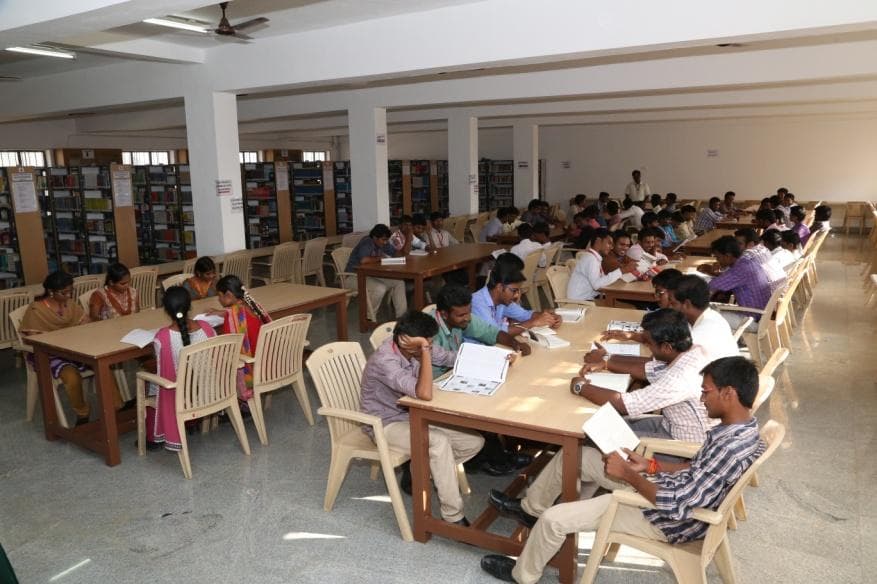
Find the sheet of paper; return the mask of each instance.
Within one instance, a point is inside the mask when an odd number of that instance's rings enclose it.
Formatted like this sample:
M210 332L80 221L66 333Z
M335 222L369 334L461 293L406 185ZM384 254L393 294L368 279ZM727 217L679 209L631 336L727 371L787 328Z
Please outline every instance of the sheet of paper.
M564 323L576 323L581 321L585 314L586 310L583 308L559 308L555 310L556 314L561 317Z
M547 326L541 326L537 327L532 327L528 330L537 335L549 336L557 334L555 330Z
M406 261L405 257L391 257L387 258L381 258L381 265L405 265Z
M640 356L640 345L637 343L603 343L602 345L609 355L632 356Z
M626 448L634 450L639 443L639 439L610 403L603 406L583 424L582 430L597 446L605 455Z
M607 330L611 331L616 330L626 332L641 332L640 322L629 321L612 320L608 323L606 331Z
M585 377L591 385L607 389L621 393L625 393L630 385L631 377L629 374L606 373L602 372L596 372L592 373L588 373Z
M624 273L621 277L622 280L627 283L631 283L637 280L637 276L631 273ZM641 270L644 271L646 270Z
M487 396L492 396L503 383L500 382L472 379L454 375L438 385L441 390L461 393L465 393L470 395Z
M147 329L133 329L120 340L120 342L137 346L143 348L148 345L151 344L155 336L159 329L145 330Z
M430 253L424 250L419 250L415 249L410 251L410 255L415 256L426 256Z
M509 365L508 357L512 352L506 349L471 343L463 343L460 347L454 369L456 376L482 380L504 382L506 377Z
M208 314L199 314L195 316L194 315L193 320L198 320L206 322L214 328L222 325L224 321L224 317L223 316Z
M537 335L537 339L540 345L541 346L550 350L568 347L572 344L568 341L564 339L556 335Z

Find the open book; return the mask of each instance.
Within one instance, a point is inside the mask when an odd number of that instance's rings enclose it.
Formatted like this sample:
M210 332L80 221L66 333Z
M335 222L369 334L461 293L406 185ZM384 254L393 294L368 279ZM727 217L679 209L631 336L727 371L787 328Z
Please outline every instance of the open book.
M142 349L153 342L155 336L159 329L145 330L147 329L133 329L119 341L123 343L135 345Z
M446 391L465 393L472 395L492 396L505 381L510 363L509 356L513 353L506 349L471 343L464 343L460 346L457 356L452 375L443 381L437 382L439 388Z
M409 252L410 255L415 256L428 256L429 254L430 253L425 250L413 249Z
M585 375L585 379L592 385L598 387L611 390L620 393L625 393L630 385L631 377L629 374L624 374L600 372L592 372Z
M647 252L643 252L637 264L637 268L636 268L639 273L645 273L655 265L658 261L658 257Z
M639 322L631 321L611 320L607 326L607 331L611 331L616 330L626 332L641 332L642 330Z
M639 439L636 435L611 404L606 403L581 426L583 431L605 455L617 451L626 461L628 457L623 448L634 450L639 443Z
M609 355L630 356L640 356L640 343L630 343L608 342L601 345ZM591 350L598 348L593 344L592 344Z
M584 307L577 308L557 308L554 313L561 317L563 323L578 323L583 319L586 311Z
M688 243L696 238L696 235L685 239L681 242L673 249L671 253L677 253L679 249L683 247Z
M221 326L224 322L224 316L220 315L203 313L194 316L192 320L199 321L203 321L207 323L211 326L215 328Z

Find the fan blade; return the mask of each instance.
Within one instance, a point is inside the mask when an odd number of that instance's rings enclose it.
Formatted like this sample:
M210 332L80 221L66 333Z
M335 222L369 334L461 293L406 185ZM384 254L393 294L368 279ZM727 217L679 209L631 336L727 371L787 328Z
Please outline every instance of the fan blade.
M269 21L269 19L265 17L259 17L237 24L233 25L235 30L240 30L252 27L261 24L265 23Z
M0 75L0 82L4 81L8 81L12 82L21 80L21 77L11 76L6 76Z

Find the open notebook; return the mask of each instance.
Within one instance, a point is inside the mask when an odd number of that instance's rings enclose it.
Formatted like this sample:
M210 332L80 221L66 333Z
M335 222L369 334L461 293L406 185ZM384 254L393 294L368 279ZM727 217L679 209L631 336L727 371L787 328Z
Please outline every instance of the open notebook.
M435 382L441 390L484 396L492 396L505 381L510 363L509 358L511 351L497 347L493 347L472 343L463 343L458 352L452 375L445 380Z
M602 388L607 389L621 393L625 393L630 385L631 377L629 374L624 374L601 372L586 373L585 378L591 385Z
M626 460L629 456L623 451L623 447L634 451L640 440L611 404L606 403L581 426L583 431L605 455L613 452L617 452Z

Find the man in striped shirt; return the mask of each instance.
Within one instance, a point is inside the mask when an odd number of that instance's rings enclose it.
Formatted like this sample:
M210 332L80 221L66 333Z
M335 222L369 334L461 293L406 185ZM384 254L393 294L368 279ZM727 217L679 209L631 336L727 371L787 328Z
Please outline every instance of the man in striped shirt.
M699 508L716 509L741 477L766 448L759 435L756 419L749 412L758 391L758 373L753 364L743 357L727 357L712 362L703 369L703 384L700 398L710 417L720 419L721 423L709 431L701 449L690 461L681 463L655 462L630 451L626 461L614 452L603 460L591 458L581 471L601 474L605 470L607 488L634 490L654 505L655 509L643 510L627 506L618 507L612 529L640 537L674 543L683 543L703 538L709 525L692 518L693 510ZM482 558L481 567L497 579L524 584L537 582L547 564L560 548L569 533L596 530L613 498L610 493L592 499L555 505L543 512L532 529L517 562L505 556L489 555Z
M694 223L694 229L698 234L714 229L717 222L723 220L724 216L720 211L721 202L718 197L712 197L709 202L708 206L702 209L697 216Z

